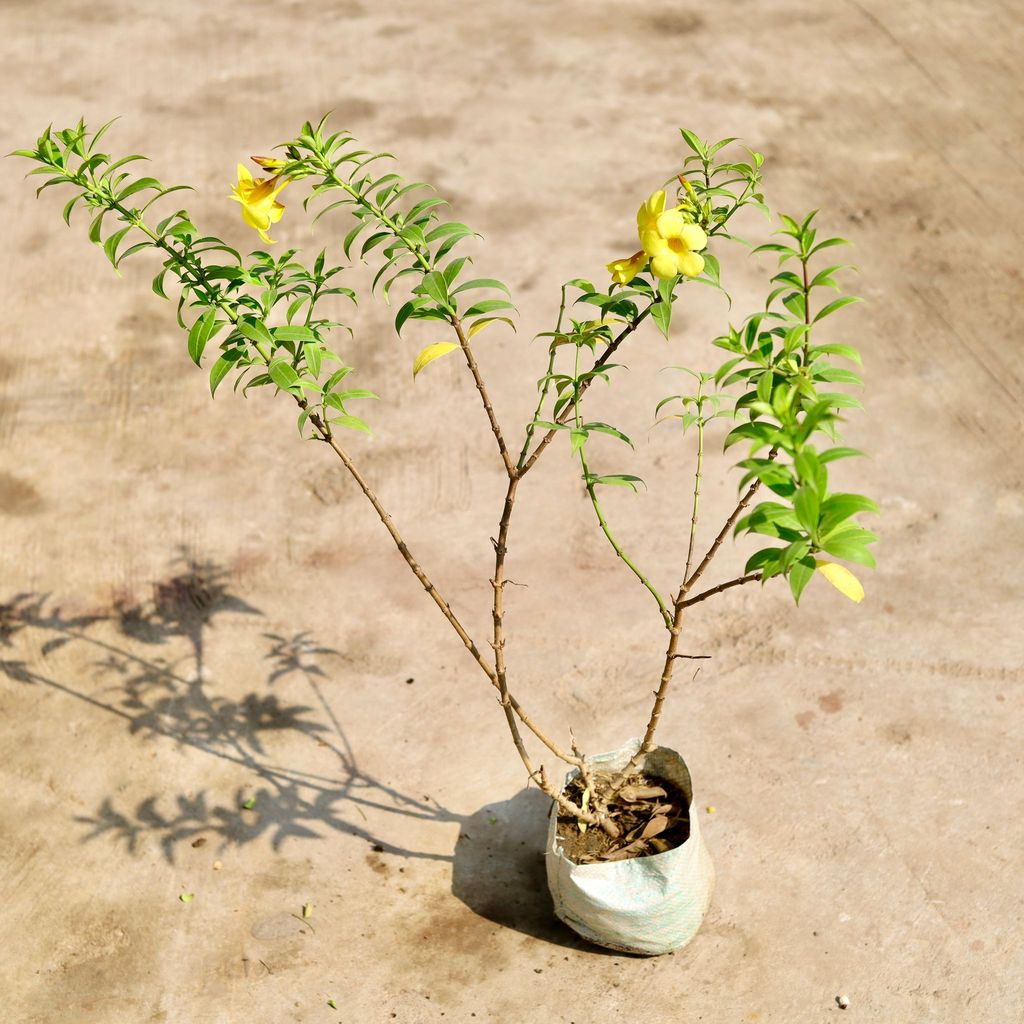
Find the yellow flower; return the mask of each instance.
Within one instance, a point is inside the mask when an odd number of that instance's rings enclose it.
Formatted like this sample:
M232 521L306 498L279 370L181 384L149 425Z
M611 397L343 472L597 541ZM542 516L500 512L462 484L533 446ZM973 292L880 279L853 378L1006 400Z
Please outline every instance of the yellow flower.
M238 164L238 183L233 188L230 198L240 203L242 207L242 215L245 222L258 231L262 241L273 244L273 240L267 234L269 227L281 219L284 211L283 205L276 198L289 181L280 182L280 175L267 179L254 179L250 173L243 165Z
M651 258L651 271L657 278L670 279L680 274L690 277L697 277L704 269L704 259L698 252L707 246L707 236L699 225L688 223L678 209L665 210L666 193L662 189L654 193L641 207L637 214L638 232L644 253Z
M626 284L639 274L647 261L647 257L642 249L628 258L616 260L606 266L615 282L621 284Z

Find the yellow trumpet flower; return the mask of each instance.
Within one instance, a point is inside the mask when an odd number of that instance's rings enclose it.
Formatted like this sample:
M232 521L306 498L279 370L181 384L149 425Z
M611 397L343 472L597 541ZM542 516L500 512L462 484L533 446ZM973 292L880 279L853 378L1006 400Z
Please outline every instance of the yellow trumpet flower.
M615 282L621 284L627 284L640 273L647 261L647 254L641 249L628 258L616 260L608 264L607 268Z
M638 232L644 253L651 258L651 271L657 278L670 279L680 274L690 277L697 277L704 269L704 259L698 252L707 246L707 236L699 225L688 223L678 209L665 210L666 195L663 190L657 190L641 207L637 214Z
M279 194L289 181L280 182L280 174L268 179L260 178L255 180L243 164L238 164L238 184L233 186L231 199L240 203L242 208L242 216L245 223L257 230L261 239L267 243L274 244L267 232L270 226L280 220L284 211L284 206L276 200Z

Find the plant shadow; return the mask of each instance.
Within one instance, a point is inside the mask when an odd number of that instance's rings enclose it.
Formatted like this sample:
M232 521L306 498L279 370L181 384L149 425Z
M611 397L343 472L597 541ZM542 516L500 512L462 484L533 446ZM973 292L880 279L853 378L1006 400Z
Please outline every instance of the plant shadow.
M129 732L149 741L161 737L244 769L247 779L227 801L204 790L194 794L151 792L126 809L108 795L92 813L74 819L88 830L83 841L114 837L134 854L142 842L156 839L168 864L183 843L211 842L239 846L267 837L276 851L288 838L319 839L334 831L359 837L378 850L405 858L452 859L392 844L371 830L367 810L444 823L460 819L431 799L412 797L382 782L363 769L327 694L329 679L320 662L340 653L317 643L305 632L261 635L266 676L262 686L235 698L217 692L211 680L206 654L209 635L223 615L261 616L262 612L232 592L226 570L183 550L168 575L154 582L146 600L115 600L102 611L68 615L49 594L18 593L0 605L0 675L22 685L44 686L124 720ZM266 742L274 734L289 733L332 755L336 766L327 775L273 762ZM53 654L73 643L95 658L79 657L73 682L62 678L46 664ZM288 691L304 690L308 700L293 703L270 691L286 679ZM32 652L23 659L15 656L20 645Z
M116 599L101 610L68 614L51 594L19 593L0 603L0 676L20 685L43 687L122 720L129 733L143 742L166 741L241 768L243 782L232 793L176 792L170 786L138 797L126 807L113 795L105 796L94 810L74 819L83 829L82 842L111 840L133 855L154 842L170 865L181 847L212 843L224 849L266 840L276 851L289 839L313 840L340 833L365 841L378 854L452 862L452 894L476 914L499 925L565 948L612 954L582 940L555 917L547 886L544 861L549 800L535 788L525 788L506 801L491 804L468 816L456 814L429 797L410 796L376 778L362 767L331 699L331 679L322 664L340 653L315 641L306 631L287 634L263 632L254 653L265 666L262 685L238 697L218 692L206 662L210 634L226 616L261 617L263 612L233 592L228 572L183 550L166 576L153 582L145 600ZM443 855L396 845L374 831L367 812L461 826L454 854ZM321 764L325 747L334 765L325 775L274 762L270 737L284 732L301 739ZM72 663L53 656L73 645L79 648ZM306 699L292 702L272 690L278 685Z
M507 801L489 804L462 820L453 862L452 894L474 912L495 923L552 944L575 950L623 958L629 955L594 945L584 940L556 917L546 880L545 854L551 801L536 788L524 788Z

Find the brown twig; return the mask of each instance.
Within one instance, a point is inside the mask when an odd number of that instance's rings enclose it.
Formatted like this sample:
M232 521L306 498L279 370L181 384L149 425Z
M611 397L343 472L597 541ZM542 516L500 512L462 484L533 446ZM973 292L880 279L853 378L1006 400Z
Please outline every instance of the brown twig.
M734 579L711 588L702 592L694 597L686 599L683 603L684 607L689 607L725 590L754 581L760 580L763 575L759 572L754 572Z
M506 686L504 694L496 671L484 657L446 601L438 591L412 553L394 523L391 517L343 448L338 443L318 415L312 414L309 420L320 434L322 440L332 448L371 504L395 543L401 555L493 685L498 689L504 706L511 709L527 729L531 732L556 756L574 765L575 759L564 751L540 729L515 698L508 694Z
M468 338L465 333L460 318L452 313L450 319L479 394L498 447L506 471L510 478L516 475L517 469L510 455L488 393L477 364Z

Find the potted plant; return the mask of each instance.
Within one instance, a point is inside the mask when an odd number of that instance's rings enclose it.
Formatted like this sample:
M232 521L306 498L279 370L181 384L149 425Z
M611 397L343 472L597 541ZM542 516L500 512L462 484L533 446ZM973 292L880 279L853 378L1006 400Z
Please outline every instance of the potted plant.
M720 245L738 252L732 219L747 206L772 216L761 191L762 156L728 139L710 143L683 129L684 155L677 175L642 202L637 217L637 251L609 263L606 284L579 278L564 283L554 329L540 333L548 348L534 413L518 437L507 432L496 415L473 345L481 331L515 326L510 290L497 279L471 277L469 258L456 251L472 230L441 215L446 203L421 182L407 182L343 131L331 131L325 118L278 147L279 157L254 157L255 173L240 164L232 198L266 246L245 256L222 239L202 231L175 201L181 187L133 173L138 154L115 159L101 149L110 124L90 133L85 124L43 133L33 148L19 151L46 180L38 191L66 185L71 193L63 212L68 224L78 207L90 211L89 235L116 268L136 254L157 255L161 265L151 285L159 297L175 297L191 360L208 368L211 394L231 380L236 391L268 387L296 402L299 435L330 449L377 514L408 566L493 688L529 780L550 797L549 880L558 915L593 942L646 954L678 949L694 936L710 900L713 871L700 835L689 771L679 754L654 742L679 661L696 656L680 650L687 610L735 587L785 578L796 602L817 575L857 602L863 587L843 562L874 566L869 546L877 538L854 518L877 509L867 497L831 489L831 464L861 453L839 443L840 412L860 404L843 387L861 384L855 371L835 361L859 363L856 349L821 337L825 320L856 297L824 298L843 269L825 252L845 240L817 237L814 212L800 219L781 215L777 239L752 249L779 259L764 306L712 340L725 361L701 367L707 351L687 352L686 388L659 401L655 414L693 439L693 496L679 540L677 582L664 592L623 548L601 503L605 488L641 486L635 474L604 472L604 439L632 447L624 431L586 415L585 395L596 382L615 383L633 335L649 319L668 339L676 303L697 283L721 290ZM493 539L491 634L486 644L476 641L416 557L349 450L349 439L371 430L360 411L375 394L350 385L351 368L329 338L342 324L323 315L320 302L333 294L355 299L324 249L307 264L291 249L274 256L269 231L285 212L280 193L292 182L320 219L343 217L342 252L377 265L372 288L393 304L398 334L413 321L434 321L444 337L420 350L411 369L415 377L437 359L458 353L474 383L508 484ZM513 693L505 653L505 597L510 540L519 489L553 444L568 445L599 528L627 570L648 593L667 634L656 690L642 736L614 752L592 756L537 723ZM736 508L699 546L700 498L707 438L719 419L727 420L724 446L744 446ZM730 533L762 540L739 576L714 583L710 569ZM569 770L564 778L535 759L538 745Z

